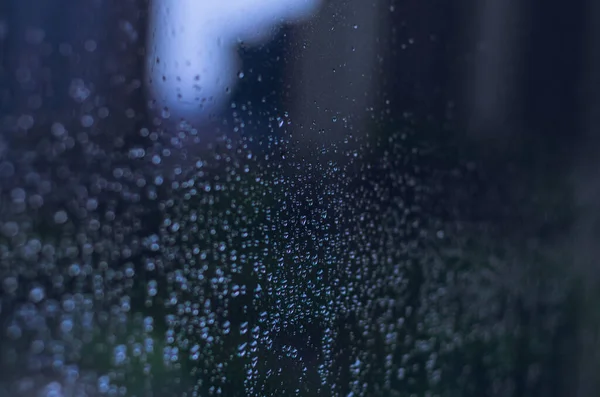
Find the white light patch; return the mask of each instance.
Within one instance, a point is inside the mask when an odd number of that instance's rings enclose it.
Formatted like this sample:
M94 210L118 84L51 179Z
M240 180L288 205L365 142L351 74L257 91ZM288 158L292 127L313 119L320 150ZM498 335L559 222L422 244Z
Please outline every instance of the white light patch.
M226 102L241 71L235 47L241 42L258 44L269 39L279 24L304 19L314 13L321 0L152 0L147 65L147 77L149 93L158 106L169 109L170 117L183 118L193 121L199 121L220 110Z

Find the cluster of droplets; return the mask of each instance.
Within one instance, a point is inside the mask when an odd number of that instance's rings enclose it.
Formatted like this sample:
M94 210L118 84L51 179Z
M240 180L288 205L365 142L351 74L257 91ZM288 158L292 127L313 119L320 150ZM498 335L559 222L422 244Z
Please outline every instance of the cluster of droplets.
M87 78L77 77L66 84L70 110L62 117L38 117L35 111L9 116L0 121L12 138L0 137L0 366L0 385L17 397L40 393L44 396L227 396L338 395L354 397L403 393L407 395L443 395L457 379L467 379L474 370L468 364L453 372L450 358L460 353L467 356L482 343L498 345L494 358L482 358L498 380L506 378L515 365L498 359L517 336L517 311L500 309L505 296L529 307L541 304L551 307L563 298L559 286L538 286L532 295L526 272L486 257L481 266L459 265L467 256L463 251L439 252L438 247L456 247L460 239L450 239L435 211L435 180L412 128L377 137L351 138L306 152L286 130L291 123L288 115L270 117L263 137L244 137L245 118L252 112L252 104L233 106L235 138L220 136L208 144L199 131L184 123L173 131L159 119L141 125L136 110L109 102ZM127 96L141 87L138 80L118 71L109 80ZM133 24L120 21L119 28L128 43L138 39ZM86 40L83 50L93 53L98 42ZM73 57L73 47L60 46L62 56ZM511 385L494 385L499 396ZM29 108L35 109L39 99L28 98ZM26 84L32 71L18 74Z
M15 106L7 105L1 119L2 139L0 146L0 321L2 333L0 347L0 394L14 396L114 396L131 394L124 379L129 367L140 365L145 375L150 376L152 361L156 354L153 318L138 310L140 299L133 290L138 284L140 252L144 251L142 226L147 209L141 203L148 195L150 158L132 149L134 156L128 155L135 113L131 108L111 113L116 107L85 69L97 45L96 41L87 39L81 49L66 43L59 44L57 56L48 58L52 44L45 41L42 28L31 33L22 49L29 55L18 67L20 78L12 100ZM134 70L114 70L109 64L106 71L116 85L122 84L122 98L128 98L137 85ZM75 76L65 83L52 63L63 59ZM133 24L122 22L122 34L127 34L131 43L135 42ZM42 87L53 85L58 90L41 97ZM143 145L151 152L152 145Z
M27 367L32 373L49 367L63 376L90 377L88 389L100 395L131 395L152 389L161 372L173 382L169 389L190 395L238 395L240 383L246 395L305 395L314 391L327 395L365 396L396 390L439 390L445 356L463 347L466 339L486 338L485 329L475 336L462 325L451 325L453 306L445 301L455 284L450 283L451 269L443 263L428 264L424 253L430 243L443 237L443 232L433 233L425 217L431 194L418 165L421 155L406 132L373 142L349 142L346 156L336 162L328 158L328 150L306 156L291 147L290 141L270 135L260 140L225 141L204 156L164 165L163 160L182 152L159 145L159 132L143 129L139 135L149 141L124 152L130 163L112 157L106 174L92 173L86 184L63 185L50 178L48 192L76 192L66 205L46 200L36 211L48 210L46 225L35 222L21 206L30 206L26 184L10 190L12 220L2 223L3 251L3 308L8 311L6 334L15 345L5 350L4 361L17 360L18 352L27 351ZM89 361L90 356L107 358L103 371ZM455 277L476 277L479 273L471 271ZM27 177L43 186L42 176ZM196 135L186 129L182 137ZM52 231L42 235L43 226Z
M65 146L47 153L50 169L42 173L33 162L15 163L10 189L3 190L1 262L3 331L11 344L2 346L2 363L21 362L30 374L52 371L61 381L43 386L59 397L77 389L78 395L125 396L164 391L181 395L305 395L313 393L359 397L404 390L416 395L425 388L431 396L441 395L448 375L448 357L482 341L489 343L509 338L515 325L510 318L494 321L505 285L516 286L523 277L510 277L506 266L495 262L481 267L454 268L449 261L465 253L433 255L437 247L448 243L432 208L434 190L421 165L423 156L410 130L364 142L354 138L309 154L293 147L291 140L270 134L262 138L224 138L209 151L194 155L178 142L197 138L198 132L186 125L165 145L160 127L140 129L140 142L122 150L100 151L92 139L77 141L92 158L78 170L71 165L79 159ZM51 138L63 142L71 136L70 126L50 124ZM25 393L37 386L30 375L16 387ZM512 367L495 366L498 378L506 377ZM468 365L458 376L469 377ZM122 138L115 137L115 146L122 145Z
M351 145L345 162L335 163L319 152L305 160L291 149L287 140L270 136L259 142L256 150L248 150L249 141L244 140L181 168L177 178L161 185L166 186L161 196L152 196L161 212L158 233L145 237L142 243L153 258L146 259L146 306L165 312L165 362L179 368L190 367L193 373L203 374L193 387L199 396L203 390L210 395L233 393L241 378L248 395L300 395L319 390L323 393L344 393L355 396L367 395L374 390L393 389L397 380L409 377L393 355L398 354L405 316L413 315L407 302L411 297L409 272L419 264L411 260L423 235L419 221L420 208L427 193L420 190L418 169L413 169L411 157L419 158L416 150L401 151L407 134L399 134L384 144L397 146L397 158L408 165L401 167L386 156L375 165L356 160L356 148ZM374 183L368 174L383 170L389 172L389 181ZM430 350L422 340L412 341L406 334L405 343L420 345L419 352ZM386 352L384 368L379 365L379 348ZM437 366L433 356L427 363L433 374ZM370 143L360 150L368 157Z

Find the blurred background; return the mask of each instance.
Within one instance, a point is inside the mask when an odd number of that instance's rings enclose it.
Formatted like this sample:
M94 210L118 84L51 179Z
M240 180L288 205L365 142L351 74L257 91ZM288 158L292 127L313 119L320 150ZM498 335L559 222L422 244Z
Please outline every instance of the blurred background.
M599 6L588 0L578 0L566 6L558 1L268 0L217 2L153 0L3 0L0 9L0 395L13 396L490 396L596 396L600 387L594 370L600 364L597 247L598 222L597 139L600 56Z

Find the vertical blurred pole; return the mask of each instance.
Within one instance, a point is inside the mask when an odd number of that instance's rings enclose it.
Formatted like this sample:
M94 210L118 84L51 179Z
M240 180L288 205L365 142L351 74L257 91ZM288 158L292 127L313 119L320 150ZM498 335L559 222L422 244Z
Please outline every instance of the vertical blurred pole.
M522 14L523 2L508 0L482 0L475 3L475 16L468 36L475 37L473 67L467 79L467 101L469 109L470 130L479 134L497 134L507 130L510 126L515 105L514 100L519 90L516 72L519 66L518 62L521 51L517 35L517 27ZM489 137L484 135L477 138L485 138Z
M292 121L291 128L296 138L316 144L338 141L348 134L364 134L368 120L373 117L373 107L376 99L374 93L380 69L378 59L381 48L378 38L378 33L387 20L382 17L382 5L387 2L376 0L329 0L314 20L298 30L293 50L297 52L293 58L294 62L289 72L289 82L290 90L288 106Z
M575 267L584 283L583 296L583 307L581 311L580 336L577 389L572 395L579 397L597 396L600 391L600 383L597 376L600 365L600 314L598 314L598 305L600 281L600 235L598 231L600 226L600 79L600 2L589 0L587 4L586 36L587 40L581 91L582 95L580 104L582 120L583 137L573 172L574 194L578 211L572 234L572 249Z
M389 22L380 27L378 41L381 45L377 60L383 63L385 69L377 72L382 74L378 86L379 104L386 115L384 123L396 127L399 120L403 120L409 114L422 121L424 117L442 121L447 110L448 102L454 99L449 88L454 57L450 57L448 49L456 39L456 29L457 17L460 13L455 3L433 2L426 2L415 0L403 1L391 0L384 10Z

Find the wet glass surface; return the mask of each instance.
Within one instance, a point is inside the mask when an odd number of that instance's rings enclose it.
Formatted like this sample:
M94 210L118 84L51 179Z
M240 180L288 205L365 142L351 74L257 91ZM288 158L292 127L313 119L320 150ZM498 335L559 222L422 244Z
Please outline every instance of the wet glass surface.
M579 396L595 396L598 355L597 281L596 104L599 36L594 29L598 6L582 0L567 8L553 0L539 13L537 2L291 1L212 2L163 0L4 0L0 8L0 397L186 396Z

